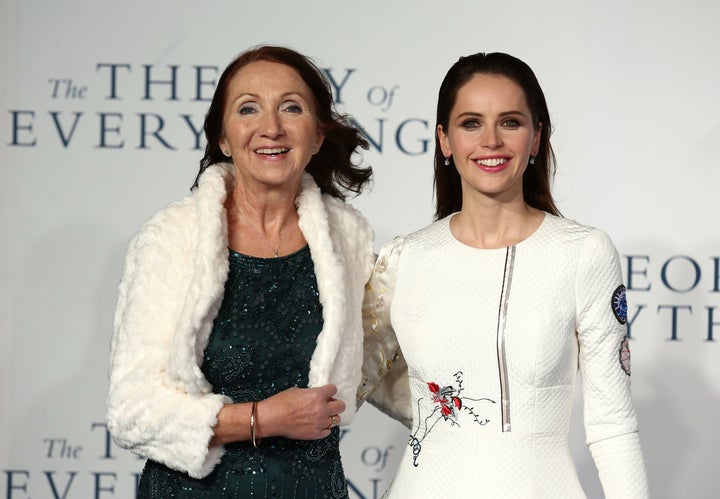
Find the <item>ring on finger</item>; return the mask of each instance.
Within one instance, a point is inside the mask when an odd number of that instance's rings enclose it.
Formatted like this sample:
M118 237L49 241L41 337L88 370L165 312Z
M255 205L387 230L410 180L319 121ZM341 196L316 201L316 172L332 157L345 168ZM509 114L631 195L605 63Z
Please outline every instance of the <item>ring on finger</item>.
M331 429L337 426L339 421L339 419L338 415L333 415L331 416L330 417L330 423L328 427L326 428Z

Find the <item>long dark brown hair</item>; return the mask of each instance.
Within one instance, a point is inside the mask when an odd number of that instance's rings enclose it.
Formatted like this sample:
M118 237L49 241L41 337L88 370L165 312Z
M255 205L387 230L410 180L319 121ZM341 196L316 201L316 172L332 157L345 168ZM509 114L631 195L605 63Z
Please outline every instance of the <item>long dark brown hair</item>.
M555 173L555 158L550 142L552 127L548 109L544 94L535 75L530 67L520 59L504 53L479 53L462 57L450 68L441 85L438 98L436 124L447 132L451 112L455 104L459 89L477 74L501 75L517 83L523 90L532 118L535 129L541 126L540 145L534 164L527 168L523 177L523 188L524 200L528 205L555 215L560 214L553 199L550 186L551 180ZM436 142L434 164L434 185L436 205L436 219L441 219L461 209L462 205L461 177L454 167L445 166L445 158L440 147L439 139L436 134Z
M353 155L358 148L369 149L369 144L358 129L352 125L348 117L335 111L330 84L324 74L310 59L291 49L284 47L266 45L253 48L241 54L229 64L220 77L210 106L205 119L204 128L207 144L193 188L197 187L199 178L210 165L227 161L220 148L220 143L223 133L223 116L229 82L238 71L252 62L261 61L275 62L293 68L308 86L311 92L319 129L325 137L320 149L311 159L306 169L313 177L323 193L345 200L347 190L358 195L370 180L372 173L372 167L363 168L354 162Z

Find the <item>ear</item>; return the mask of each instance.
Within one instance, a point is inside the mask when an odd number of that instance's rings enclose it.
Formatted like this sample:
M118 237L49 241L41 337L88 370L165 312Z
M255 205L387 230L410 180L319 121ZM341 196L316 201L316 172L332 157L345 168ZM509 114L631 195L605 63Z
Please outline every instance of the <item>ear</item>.
M325 134L324 134L319 131L318 130L317 137L315 143L315 145L313 151L313 155L317 153L321 148L325 138Z
M533 140L532 149L532 153L531 151L532 156L536 156L537 155L539 151L542 128L543 123L539 122L536 128Z
M452 150L448 136L445 133L441 125L437 125L437 129L436 131L441 150L444 156L448 157L452 155Z

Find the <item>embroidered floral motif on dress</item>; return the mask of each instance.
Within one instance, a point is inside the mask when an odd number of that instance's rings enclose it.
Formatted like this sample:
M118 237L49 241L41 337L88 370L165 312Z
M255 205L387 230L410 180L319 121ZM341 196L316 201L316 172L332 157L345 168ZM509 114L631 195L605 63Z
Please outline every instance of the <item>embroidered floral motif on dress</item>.
M408 445L413 448L413 466L419 466L419 455L422 449L422 442L426 437L440 421L449 422L451 426L461 427L461 411L465 411L467 415L462 422L474 423L483 426L489 423L490 419L483 417L475 407L468 405L466 401L496 403L491 398L476 398L462 397L461 394L464 390L463 385L463 372L459 371L454 374L455 384L442 386L435 382L427 382L429 394L429 399L432 404L432 410L426 417L422 419L421 409L423 405L424 398L417 399L418 415L417 427L409 439Z
M627 337L625 337L622 342L620 347L619 354L620 363L623 370L629 377L631 373L631 365L630 356L629 341Z

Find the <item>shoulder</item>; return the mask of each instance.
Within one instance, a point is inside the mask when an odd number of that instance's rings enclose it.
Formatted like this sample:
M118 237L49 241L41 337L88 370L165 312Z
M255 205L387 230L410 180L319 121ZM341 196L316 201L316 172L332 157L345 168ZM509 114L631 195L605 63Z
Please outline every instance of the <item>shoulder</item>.
M403 247L410 248L415 248L423 250L428 250L440 244L446 243L449 235L449 224L453 214L436 221L425 227L401 237Z
M140 251L145 248L161 245L167 245L171 246L177 244L187 232L187 228L190 221L196 219L196 212L190 196L172 203L156 213L145 222L141 226L130 241L130 251Z
M331 225L339 225L349 230L358 230L364 232L371 232L370 226L364 215L357 209L350 204L344 201L329 195L323 193L322 197Z
M576 239L581 240L585 238L588 234L596 229L590 226L582 224L574 220L546 213L545 218L541 226L551 237L555 237L567 240L571 240Z
M435 222L423 228L411 233L397 236L390 241L383 245L378 254L376 266L376 271L384 272L388 268L398 268L401 255L413 254L420 255L427 255L432 248L438 246L447 239L447 233L449 221L449 217Z
M437 234L445 233L448 229L451 220L455 214L452 214L434 222L418 230L411 233L407 236L409 240L423 240L429 238L436 237Z
M319 188L310 174L305 174L302 179L301 189L297 199L298 210L302 218L314 219L317 223L322 219L326 219L331 232L340 232L346 235L359 235L372 238L373 234L369 224L364 216L356 209L348 203L342 200L326 194L322 194Z
M226 193L226 181L228 177L227 169L220 165L211 165L201 176L198 187L184 197L169 204L149 218L139 229L131 242L132 246L142 246L151 242L159 242L164 241L169 245L174 245L196 231L199 225L199 219L211 206L214 211L222 207Z
M576 269L576 276L579 283L592 281L605 275L611 277L614 283L617 278L620 266L618 251L610 237L606 232L600 229L563 218L547 215L547 226L545 232L546 237L553 240L553 244L548 248L566 264L573 262Z
M329 236L332 241L336 251L343 254L346 265L360 269L364 273L369 272L373 258L374 232L365 217L355 208L341 200L324 194L323 199L327 215Z
M546 214L546 218L543 224L542 236L547 239L563 245L583 250L598 248L614 247L610 237L606 232L593 226L585 225L573 220L549 214Z

